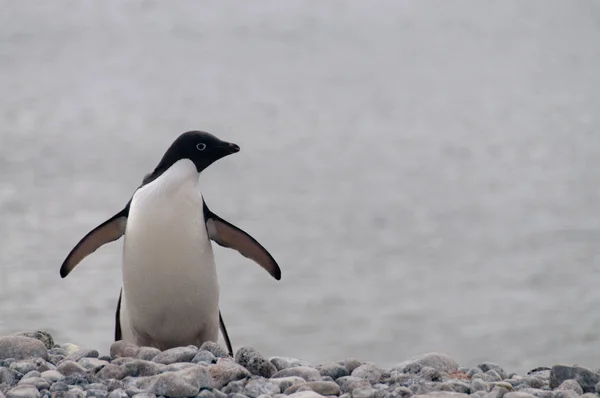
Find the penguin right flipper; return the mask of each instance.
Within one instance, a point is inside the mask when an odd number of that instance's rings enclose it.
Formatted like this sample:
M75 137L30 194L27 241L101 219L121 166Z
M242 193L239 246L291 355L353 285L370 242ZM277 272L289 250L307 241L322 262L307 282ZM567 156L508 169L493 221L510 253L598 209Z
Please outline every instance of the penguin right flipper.
M226 344L228 351L229 355L233 357L234 356L232 347L231 342L222 317L221 312L219 309L219 320L220 328Z
M83 237L71 251L66 258L63 263L60 270L60 276L64 278L86 257L105 244L116 240L124 235L129 211L129 202L126 207L118 213L95 228Z

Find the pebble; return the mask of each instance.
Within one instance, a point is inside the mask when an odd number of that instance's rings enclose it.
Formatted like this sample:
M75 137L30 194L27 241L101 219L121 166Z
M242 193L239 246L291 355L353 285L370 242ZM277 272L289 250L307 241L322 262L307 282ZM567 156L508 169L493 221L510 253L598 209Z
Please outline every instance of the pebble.
M35 387L39 390L45 389L49 389L51 385L51 383L47 380L40 377L27 377L29 378L24 378L19 381L18 385L30 385Z
M577 366L556 365L551 368L549 382L550 388L555 389L566 380L574 380L578 382L584 392L594 392L597 384L600 380L600 375L599 373L585 367Z
M22 336L7 336L3 337L0 337L0 360L11 358L17 360L22 360L32 358L39 358L48 359L48 352L46 347L42 341L33 338Z
M255 378L251 378L247 383L244 388L244 394L251 398L257 398L261 395L265 394L270 396L281 393L280 386L274 382L260 377Z
M294 385L301 384L305 384L306 382L303 378L296 376L288 376L290 377L285 377L271 378L270 380L278 385L280 389L280 391L285 391L289 388Z
M200 351L204 350L212 353L215 357L220 358L226 358L231 357L225 349L220 345L216 343L211 341L206 341L208 342L203 343L199 349Z
M372 384L379 382L381 378L383 371L375 366L374 364L368 363L355 368L350 375L352 376L360 378L367 380Z
M235 353L235 362L245 367L253 375L269 378L277 372L277 368L256 350L250 347L242 347Z
M198 350L194 348L186 347L176 347L164 351L155 356L152 360L153 362L160 363L166 365L182 362L188 362L192 360L198 352Z
M311 364L305 361L296 358L284 357L280 356L270 357L270 362L276 367L277 371L285 369L292 367L302 366L306 366L311 367Z
M447 354L433 352L421 355L396 365L393 369L397 369L402 371L405 373L411 369L416 367L421 368L424 366L428 366L443 372L450 373L456 371L458 368L458 363Z
M302 378L307 381L316 381L320 380L321 376L318 370L310 367L304 366L295 366L297 367L292 367L278 371L272 375L273 378L293 376L297 376Z
M215 363L217 359L215 355L214 354L210 352L205 350L200 350L194 357L190 362L195 363L204 362L210 364Z
M37 388L33 386L29 385L19 385L9 390L6 394L6 398L40 398L40 394Z
M67 360L65 359L57 366L56 370L60 373L65 376L69 376L78 373L85 373L86 369L77 363L71 360Z
M162 352L158 349L153 347L139 347L139 348L134 358L146 360L150 361L154 359L157 355L161 353Z
M323 396L313 391L300 391L302 392L297 392L290 395L289 396L289 397L294 398L322 398ZM236 398L238 397L233 397Z
M110 350L110 354L111 358L126 357L135 357L139 351L139 347L134 344L121 340L111 343Z
M222 388L232 381L242 379L250 376L250 373L247 369L228 358L220 358L216 364L212 365L209 369L211 375L215 384L215 388L220 389Z
M337 378L350 375L350 374L346 367L342 366L341 364L335 363L330 363L321 366L317 368L321 376L328 376L335 380Z
M346 376L339 378L335 381L340 387L342 393L352 393L352 391L358 388L365 387L370 387L370 383L365 379L360 378L353 376Z
M54 346L54 341L52 337L48 332L42 331L36 331L32 332L20 332L13 334L16 336L21 336L36 339L42 342L48 350L52 349Z

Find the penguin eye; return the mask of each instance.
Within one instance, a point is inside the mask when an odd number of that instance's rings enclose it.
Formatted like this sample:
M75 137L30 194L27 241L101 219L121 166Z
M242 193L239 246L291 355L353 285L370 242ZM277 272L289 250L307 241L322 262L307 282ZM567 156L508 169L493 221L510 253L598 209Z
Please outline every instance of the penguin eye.
M206 144L202 143L198 143L196 146L197 150L202 151L206 149Z

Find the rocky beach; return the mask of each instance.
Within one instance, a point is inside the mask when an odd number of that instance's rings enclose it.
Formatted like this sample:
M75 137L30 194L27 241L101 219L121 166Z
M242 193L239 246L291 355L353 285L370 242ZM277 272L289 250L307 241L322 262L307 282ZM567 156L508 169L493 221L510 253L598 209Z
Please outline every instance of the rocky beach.
M426 353L410 359L399 359L398 364L390 369L383 369L372 363L353 358L314 365L300 359L285 357L265 357L253 348L241 346L232 359L219 344L208 342L199 347L191 346L174 348L163 351L148 347L139 347L123 341L114 342L110 347L110 355L100 357L99 350L80 347L70 343L56 344L49 333L35 331L0 337L0 398L123 398L188 397L211 398L262 398L287 396L297 398L338 397L342 398L443 397L461 398L469 395L484 398L556 398L597 397L600 390L600 371L579 366L559 364L533 369L525 374L508 373L501 365L490 362L481 363L474 367L461 367L454 359L443 353Z

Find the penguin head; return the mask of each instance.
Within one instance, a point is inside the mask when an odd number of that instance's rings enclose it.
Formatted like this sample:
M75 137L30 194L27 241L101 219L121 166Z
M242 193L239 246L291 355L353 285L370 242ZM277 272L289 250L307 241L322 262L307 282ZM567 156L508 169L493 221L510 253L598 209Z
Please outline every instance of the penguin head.
M221 140L213 135L209 133L201 131L189 131L180 135L171 145L167 150L156 168L155 173L163 171L167 169L181 159L189 159L194 163L198 172L199 173L216 161L224 157L240 151L239 146L235 144Z

